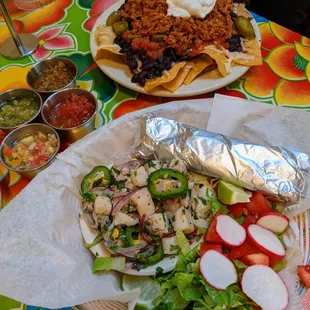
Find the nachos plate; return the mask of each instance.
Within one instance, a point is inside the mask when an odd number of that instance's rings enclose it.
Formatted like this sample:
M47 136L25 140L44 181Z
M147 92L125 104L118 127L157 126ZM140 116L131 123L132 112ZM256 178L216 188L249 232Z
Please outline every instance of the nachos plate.
M161 76L147 79L143 87L136 83L132 83L132 72L126 63L126 56L120 46L114 43L116 36L111 26L106 26L106 22L111 13L118 10L125 1L119 1L113 5L99 17L93 29L91 36L91 52L97 64L102 71L112 79L122 85L133 90L158 96L175 97L183 97L201 94L215 90L225 86L236 80L241 76L253 65L260 65L262 60L260 50L260 34L256 23L249 13L245 10L243 5L234 5L234 11L240 16L244 16L250 19L255 32L255 38L251 39L241 38L242 44L244 50L241 52L229 52L229 50L215 45L209 45L202 50L196 57L189 57L185 60L179 60L172 64L171 68L162 72ZM139 65L137 69L137 74L140 70L141 64L139 60Z

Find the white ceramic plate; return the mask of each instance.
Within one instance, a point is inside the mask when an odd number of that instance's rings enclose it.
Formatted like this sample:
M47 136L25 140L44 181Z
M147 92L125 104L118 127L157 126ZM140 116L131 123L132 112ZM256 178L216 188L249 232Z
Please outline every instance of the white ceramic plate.
M148 93L143 87L131 82L132 73L124 61L123 56L115 55L110 53L111 57L97 60L96 62L99 68L109 77L116 82L128 88L141 93L164 97L185 97L203 94L219 89L231 83L236 80L248 71L249 67L241 66L236 66L232 68L232 72L228 76L221 78L207 78L203 75L197 78L189 85L183 85L178 90L173 93L161 87L158 87ZM92 30L90 40L90 47L93 58L96 55L97 47L95 40L95 31L98 25L105 24L108 17L113 11L117 11L124 2L123 0L117 2L102 14L98 19ZM253 18L252 22L256 35L260 43L261 38L258 26Z

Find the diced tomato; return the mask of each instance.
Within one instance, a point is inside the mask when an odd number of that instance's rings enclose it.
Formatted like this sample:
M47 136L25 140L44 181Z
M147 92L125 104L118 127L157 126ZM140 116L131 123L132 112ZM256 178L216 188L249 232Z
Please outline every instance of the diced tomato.
M303 284L308 288L310 288L310 265L304 265L306 266L299 265L298 268L298 275Z
M279 262L283 259L275 256L269 256L269 263L270 267L272 267L279 263Z
M12 151L10 147L6 146L4 146L3 151L3 155L6 157L12 157Z
M33 168L38 167L46 163L49 159L49 157L40 155L41 156L36 157L32 162L31 165Z
M43 140L38 140L36 144L35 148L40 150L45 147L45 144Z
M256 264L269 266L269 257L266 255L262 253L256 253L252 254L249 254L239 259L246 265L249 266L256 265Z
M254 224L255 224L258 219L258 215L251 214L247 214L249 215L246 215L242 224L242 226L246 229L249 225Z
M222 243L222 241L217 232L216 233L217 217L222 213L217 212L214 216L212 220L204 237L204 241L207 242Z
M262 215L269 212L273 212L273 210L267 199L266 199L264 195L258 192L253 192L251 197L250 198L250 202L246 204L247 210L254 214Z
M235 218L239 218L248 213L248 211L246 207L246 203L237 203L233 205L232 204L229 208L228 206L229 213L233 215Z
M248 236L245 241L241 246L237 247L233 247L230 252L229 257L232 260L237 259L246 255L258 253L260 253L260 251L249 238Z
M202 245L201 244L200 251L200 256L202 256L206 251L211 250L215 250L221 253L222 253L222 246L221 244L211 243L207 243Z

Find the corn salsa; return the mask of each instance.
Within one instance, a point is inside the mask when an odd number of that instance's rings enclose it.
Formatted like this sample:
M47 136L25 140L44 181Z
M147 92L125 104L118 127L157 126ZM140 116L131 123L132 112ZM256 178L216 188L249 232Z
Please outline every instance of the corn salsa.
M40 104L38 99L34 97L17 97L9 100L3 103L0 108L0 127L13 127L18 126L27 122L31 119L36 115L40 108Z
M48 162L55 153L58 145L58 140L54 134L48 134L38 131L27 135L13 144L12 147L6 146L3 149L3 154L6 164L11 167L15 169L22 170L27 170L36 168L41 166Z
M74 78L75 74L74 69L70 68L64 63L60 61L57 63L49 66L43 69L38 76L38 78L34 81L33 86L36 90L41 91L53 91L64 87L71 83Z
M92 117L95 112L95 105L84 96L80 95L71 95L70 97L62 101L52 108L49 114L48 120L51 125L58 128L70 128L78 126L86 122Z

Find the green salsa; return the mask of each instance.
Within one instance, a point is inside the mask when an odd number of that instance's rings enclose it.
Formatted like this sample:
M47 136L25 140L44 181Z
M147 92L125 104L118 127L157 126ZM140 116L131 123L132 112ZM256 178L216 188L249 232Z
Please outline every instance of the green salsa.
M9 100L1 104L0 109L0 127L13 127L18 126L27 122L36 115L40 107L38 99L34 97L17 97Z

